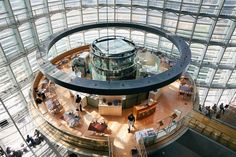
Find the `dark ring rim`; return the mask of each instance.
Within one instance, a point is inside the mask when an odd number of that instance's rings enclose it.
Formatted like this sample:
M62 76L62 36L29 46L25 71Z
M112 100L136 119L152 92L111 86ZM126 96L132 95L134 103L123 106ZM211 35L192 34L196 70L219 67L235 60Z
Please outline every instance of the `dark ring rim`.
M59 85L69 89L77 91L91 94L112 95L125 95L146 92L160 88L165 86L173 82L178 79L187 67L191 60L191 52L189 47L185 41L179 37L167 31L157 27L153 26L148 26L144 24L137 23L117 22L100 22L98 23L94 23L86 24L66 29L58 33L52 35L47 38L43 44L39 46L39 50L36 55L37 61L39 65L39 70L49 79ZM69 74L62 71L56 68L46 57L48 52L53 45L62 38L77 32L83 31L95 28L105 28L110 27L131 28L140 30L155 34L166 38L172 42L176 46L180 53L180 58L173 67L159 74L144 78L140 79L132 80L122 80L108 81L90 80L83 78L76 78L70 79Z

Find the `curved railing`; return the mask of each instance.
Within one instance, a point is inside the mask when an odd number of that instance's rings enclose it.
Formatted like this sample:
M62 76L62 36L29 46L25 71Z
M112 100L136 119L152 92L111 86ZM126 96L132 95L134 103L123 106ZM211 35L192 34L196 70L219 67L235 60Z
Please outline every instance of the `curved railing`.
M178 36L174 35L169 32L157 27L144 25L139 23L115 22L102 22L96 23L82 25L77 27L69 28L61 32L52 35L48 38L44 44L40 46L39 51L37 54L37 60L41 71L47 78L51 80L57 84L70 89L77 91L93 94L113 95L128 94L133 94L157 89L169 84L178 79L187 66L190 62L191 56L191 52L188 45ZM97 28L103 28L105 27L111 27L132 28L146 31L157 35L162 36L170 40L178 49L180 53L180 58L173 67L166 71L149 77L136 80L108 81L89 80L82 78L77 77L72 80L68 78L67 74L55 68L46 58L48 52L53 45L62 38L71 34L81 31Z
M53 141L63 146L72 151L89 156L110 156L111 153L110 148L111 146L109 137L105 137L102 139L97 139L81 136L74 135L71 133L65 130L60 129L53 123L49 121L51 120L46 119L42 113L39 110L38 106L35 101L36 95L34 88L37 87L39 82L43 75L40 71L36 76L31 89L30 90L30 94L31 103L29 103L29 111L32 115L33 112L35 116L36 117L40 117L41 121L41 125L37 125L42 131L45 135ZM33 120L36 119L32 116L31 116Z

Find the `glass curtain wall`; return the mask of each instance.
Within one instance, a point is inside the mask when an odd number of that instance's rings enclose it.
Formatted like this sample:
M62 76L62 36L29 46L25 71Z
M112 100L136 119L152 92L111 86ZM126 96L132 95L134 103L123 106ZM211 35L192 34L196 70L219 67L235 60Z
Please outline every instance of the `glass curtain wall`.
M146 24L163 28L184 38L191 48L192 54L192 61L187 70L195 80L199 91L200 104L211 105L215 103L235 104L236 86L236 24L235 20L236 16L236 0L157 0L117 0L0 0L0 97L2 101L0 104L0 121L9 120L9 126L0 128L0 144L5 147L19 143L24 143L22 138L17 129L18 128L24 137L35 129L31 121L27 112L27 104L29 101L29 91L33 77L38 68L35 57L36 52L39 44L43 42L49 35L70 27L88 23L103 21L117 21L136 22ZM155 35L144 32L134 30L109 28L109 29L100 29L78 33L65 38L53 46L49 58L72 48L89 43L98 37L114 34L121 35L130 38L139 45L148 47L172 55L176 55L176 47L165 39ZM35 152L30 152L32 156L36 155L41 157L44 152L35 150ZM57 155L45 145L45 149L50 150L52 157ZM10 115L15 122L11 122Z

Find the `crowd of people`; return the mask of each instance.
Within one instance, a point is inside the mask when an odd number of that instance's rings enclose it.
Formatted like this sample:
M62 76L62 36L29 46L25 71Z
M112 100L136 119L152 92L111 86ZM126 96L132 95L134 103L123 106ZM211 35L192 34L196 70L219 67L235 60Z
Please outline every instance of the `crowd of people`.
M38 145L44 141L43 135L36 129L35 129L33 137L29 135L27 135L26 140L28 146L30 147L34 147L34 148ZM28 152L29 151L25 145L23 144L21 144L20 147L20 149L12 149L11 147L7 147L5 152L7 157L22 157L23 154Z
M44 141L44 139L41 133L36 129L35 130L33 137L29 135L27 135L26 140L26 141L30 147L34 147L34 148L38 145L43 141Z
M22 157L23 153L23 151L21 150L14 150L9 147L7 147L6 150L7 157ZM27 151L28 153L28 150Z
M208 106L203 106L199 105L199 111L200 111L206 116L210 118L212 118L212 116L216 116L214 117L217 119L221 118L221 115L224 115L225 111L229 106L228 104L224 105L222 102L218 107L217 104L214 104L212 107Z

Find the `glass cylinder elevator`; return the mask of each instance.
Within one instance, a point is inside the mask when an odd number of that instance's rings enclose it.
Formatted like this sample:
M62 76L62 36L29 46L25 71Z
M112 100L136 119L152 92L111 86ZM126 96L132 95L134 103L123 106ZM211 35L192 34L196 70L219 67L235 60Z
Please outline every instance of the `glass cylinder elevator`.
M117 36L107 36L96 39L92 44L91 46L92 66L92 76L94 80L122 80L135 79L136 75L136 69L137 69L136 65L137 61L136 60L136 56L137 50L134 43L128 39L123 37Z

